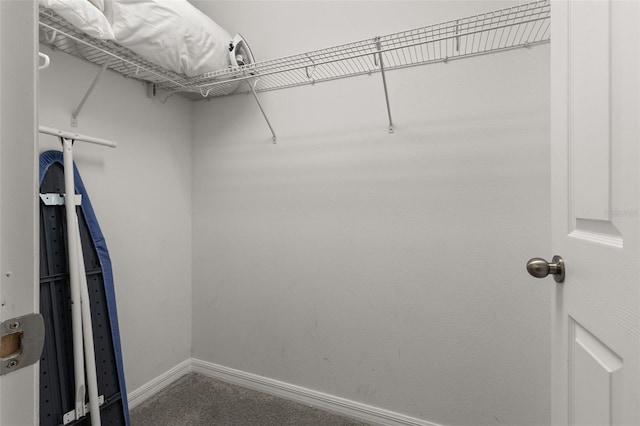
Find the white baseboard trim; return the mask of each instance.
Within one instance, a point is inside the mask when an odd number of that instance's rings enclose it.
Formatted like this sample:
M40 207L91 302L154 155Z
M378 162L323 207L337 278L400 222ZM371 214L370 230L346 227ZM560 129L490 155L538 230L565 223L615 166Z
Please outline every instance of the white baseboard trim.
M224 381L274 395L345 416L374 424L386 426L441 426L436 424L394 412L375 407L279 381L208 362L191 358L191 371Z
M128 394L128 400L129 408L133 408L157 393L178 379L192 371L192 359L187 359L149 382L129 393Z

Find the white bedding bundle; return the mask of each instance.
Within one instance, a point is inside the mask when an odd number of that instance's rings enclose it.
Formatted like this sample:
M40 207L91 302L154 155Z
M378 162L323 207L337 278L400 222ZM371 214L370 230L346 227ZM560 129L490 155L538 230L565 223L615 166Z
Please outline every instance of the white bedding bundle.
M170 70L191 77L226 68L231 65L228 47L233 38L220 26L185 0L39 0L41 5L52 10L73 25L90 36L103 40L112 40L136 53L151 62Z
M112 28L105 15L94 4L102 5L104 10L104 3L94 3L87 0L39 0L40 5L52 10L77 28L89 35L95 38L103 40L111 40L115 41L115 36Z

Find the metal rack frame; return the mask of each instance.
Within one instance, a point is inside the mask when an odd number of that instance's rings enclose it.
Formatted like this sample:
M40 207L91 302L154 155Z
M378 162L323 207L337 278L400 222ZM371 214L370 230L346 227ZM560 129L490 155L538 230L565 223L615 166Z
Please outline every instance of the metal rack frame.
M232 93L257 93L306 85L381 72L389 116L389 131L393 133L393 128L385 72L403 68L449 61L546 43L550 42L550 0L542 0L414 29L291 56L224 69L189 78L157 66L113 42L97 40L84 34L48 9L40 8L40 42L122 74L148 83L148 95L152 96L185 93L206 98L228 95ZM74 115L76 119L80 109L97 82L98 76ZM274 141L276 136L267 118ZM266 115L256 96L261 112Z
M205 92L214 89L229 79L254 79L260 77L255 88L257 92L276 90L344 78L381 72L379 57L382 56L386 70L391 70L452 60L532 46L550 41L550 0L543 0L437 24L291 56L250 64L238 69L231 68L205 74L192 80L188 86Z

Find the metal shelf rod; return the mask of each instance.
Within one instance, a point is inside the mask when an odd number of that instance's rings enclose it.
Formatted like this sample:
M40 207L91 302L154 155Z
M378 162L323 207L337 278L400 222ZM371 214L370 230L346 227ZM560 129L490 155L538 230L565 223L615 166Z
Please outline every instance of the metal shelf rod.
M254 88L250 81L246 81L261 112L272 134L272 142L275 144L277 141L277 137L271 124L261 104Z
M112 60L109 60L104 63L91 84L84 96L77 107L72 114L71 119L71 127L77 127L78 125L77 118L79 114L84 106L86 102L95 88L103 73L107 68Z
M383 84L388 116L389 124L388 129L389 133L394 133L394 127L392 119L390 104L388 93L388 91L385 71L384 62L381 51L378 52L378 57ZM378 40L377 43L379 47L380 45L379 37L377 37Z

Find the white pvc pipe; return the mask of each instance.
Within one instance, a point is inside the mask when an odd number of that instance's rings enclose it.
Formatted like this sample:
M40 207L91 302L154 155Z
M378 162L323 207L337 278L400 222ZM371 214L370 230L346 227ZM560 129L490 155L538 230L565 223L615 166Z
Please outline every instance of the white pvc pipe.
M76 399L76 420L86 415L85 404L86 389L85 378L85 362L89 393L90 413L92 426L101 426L93 335L91 314L84 259L79 231L79 222L76 211L75 198L75 189L72 140L63 138L63 159L65 183L65 201L70 282L71 287L74 364Z
M75 384L75 403L76 419L83 417L85 413L85 397L86 393L83 348L82 315L78 259L78 232L75 199L75 191L72 144L70 140L63 139L63 160L65 184L65 198L68 256L71 295L72 313L73 353Z
M41 125L39 128L40 133L48 134L54 136L72 140L86 142L100 145L114 148L117 146L116 142L75 133Z
M101 426L99 402L99 396L97 382L97 375L91 313L90 306L90 300L84 264L84 259L79 230L78 218L76 214L77 236L77 244L80 249L78 252L78 268L80 280L80 284L82 315L84 342L84 352L88 387L91 424L93 426Z

